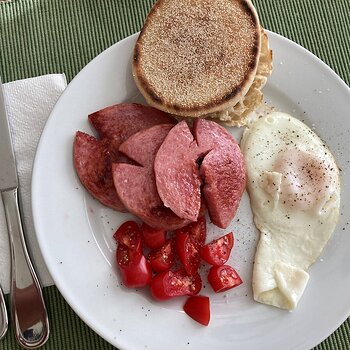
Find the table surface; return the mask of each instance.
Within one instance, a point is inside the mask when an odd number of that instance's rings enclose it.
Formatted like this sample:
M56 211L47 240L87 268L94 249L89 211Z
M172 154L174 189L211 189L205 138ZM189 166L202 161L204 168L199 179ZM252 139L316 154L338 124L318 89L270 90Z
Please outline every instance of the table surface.
M98 54L116 42L140 30L146 16L155 0L15 0L0 3L0 74L5 82L51 73L65 73L69 82L82 68ZM325 1L321 0L254 0L262 24L265 28L278 33L300 44L316 55L333 69L349 86L350 84L350 0ZM61 296L56 287L44 287L44 294L47 304L51 325L51 336L43 349L73 350L78 349L114 349L111 345L101 338L82 322ZM350 348L350 318L342 326L314 349L319 350L344 350ZM0 344L0 348L6 350L21 349L15 343L12 328Z

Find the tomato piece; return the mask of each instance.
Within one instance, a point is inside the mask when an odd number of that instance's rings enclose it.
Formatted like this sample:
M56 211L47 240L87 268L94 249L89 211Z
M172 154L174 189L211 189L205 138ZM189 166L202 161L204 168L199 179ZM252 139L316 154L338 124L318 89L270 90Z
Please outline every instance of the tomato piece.
M119 243L116 252L116 259L122 278L124 286L131 288L147 286L151 281L152 273L150 264L143 255L143 254L136 250L132 249L127 246L123 244Z
M238 274L231 266L227 265L220 266L214 266L209 270L208 277L208 281L216 293L223 292L227 290L238 286L244 282L242 280Z
M181 262L183 265L186 272L190 275L194 275L198 270L200 263L200 257L199 252L196 245L193 240L189 234L183 231L177 231L175 239L176 245L176 249Z
M186 313L188 315L193 319L201 324L206 326L209 324L210 318L210 302L209 297L205 296L192 296L187 299L187 300L183 307L183 309Z
M197 245L200 247L205 243L207 231L206 226L206 221L205 216L203 216L196 221L198 222L194 222L190 224L189 223L190 229L190 234Z
M174 265L175 259L175 249L174 244L172 240L168 240L163 246L150 252L147 259L150 263L152 268L155 272L160 272L168 270Z
M195 222L189 224L182 228L177 230L177 232L183 232L189 234L193 240L193 241L196 245L197 249L200 247L204 245L206 238L207 231L206 226L206 221L205 216L202 216Z
M133 250L137 250L141 252L142 250L142 240L141 231L137 223L133 221L126 221L117 229L113 236L115 240Z
M166 231L162 229L156 229L151 227L144 223L143 222L141 229L144 242L144 244L148 247L152 249L160 248L165 243L166 239Z
M220 266L226 263L229 258L231 251L233 247L234 243L233 233L231 232L201 247L200 251L200 255L203 260L214 266Z
M181 269L176 271L171 271L171 270L159 273L153 277L150 288L152 296L157 300L166 300L174 297L188 295L194 295L198 294L202 287L202 281L200 276L197 272L195 275L191 276L188 275L185 270Z

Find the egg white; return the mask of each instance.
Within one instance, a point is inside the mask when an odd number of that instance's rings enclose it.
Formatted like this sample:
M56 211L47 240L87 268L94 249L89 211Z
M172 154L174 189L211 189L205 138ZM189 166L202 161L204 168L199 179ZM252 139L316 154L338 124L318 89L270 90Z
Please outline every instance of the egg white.
M258 119L246 128L241 141L241 148L246 162L247 172L247 188L250 198L255 224L261 233L256 253L253 274L253 291L255 300L263 303L290 310L295 308L303 293L309 278L307 271L319 256L334 231L339 217L340 197L340 189L339 170L331 153L322 140L302 122L285 113L275 112Z

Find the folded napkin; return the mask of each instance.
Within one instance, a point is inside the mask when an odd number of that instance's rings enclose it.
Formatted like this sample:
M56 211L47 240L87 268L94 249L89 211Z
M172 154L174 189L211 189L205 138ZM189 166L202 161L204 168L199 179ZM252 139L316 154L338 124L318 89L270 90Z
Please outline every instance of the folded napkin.
M13 144L16 157L22 205L22 211L28 248L31 254L32 260L43 286L52 285L53 281L47 269L39 248L34 229L31 210L31 177L34 158L38 142L44 126L51 111L66 86L66 79L64 74L52 74L11 82L3 85L5 100L10 124L12 131ZM0 202L0 283L5 293L10 292L10 266L11 268L8 234L2 201Z

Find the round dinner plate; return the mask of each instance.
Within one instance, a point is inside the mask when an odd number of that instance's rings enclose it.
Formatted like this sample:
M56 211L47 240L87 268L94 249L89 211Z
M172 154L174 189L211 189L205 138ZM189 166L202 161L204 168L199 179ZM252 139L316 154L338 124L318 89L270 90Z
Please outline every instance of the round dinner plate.
M201 294L211 296L211 321L207 328L195 322L182 311L184 297L160 303L153 301L147 288L137 290L123 288L115 264L115 243L112 236L117 227L132 216L108 209L92 198L81 184L74 170L72 158L72 144L77 130L93 134L88 122L88 114L115 103L143 101L133 81L131 70L132 52L137 34L116 43L91 61L70 83L53 109L40 140L35 160L32 181L32 207L37 238L47 266L59 290L73 309L92 329L109 342L120 349L243 349L247 350L296 349L306 350L318 344L335 330L350 314L350 284L349 259L350 245L349 222L350 190L349 186L350 90L334 72L314 55L293 42L274 33L268 32L274 59L274 70L263 91L267 103L304 121L327 143L341 168L342 186L341 216L335 232L320 257L310 269L310 280L298 306L293 313L257 303L252 299L251 280L254 254L259 234L254 226L248 196L244 194L238 213L227 230L220 230L208 223L208 240L233 230L235 235L235 245L229 264L234 266L244 281L242 285L223 294L215 294L205 282ZM230 128L233 134L238 140L244 128Z

